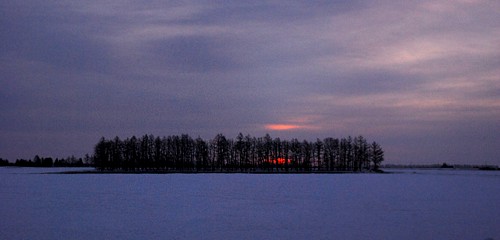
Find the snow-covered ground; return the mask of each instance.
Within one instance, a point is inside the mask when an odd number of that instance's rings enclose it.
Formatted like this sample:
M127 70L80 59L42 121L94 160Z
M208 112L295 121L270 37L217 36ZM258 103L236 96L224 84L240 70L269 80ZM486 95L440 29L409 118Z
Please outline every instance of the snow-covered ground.
M0 168L0 239L484 239L500 239L500 172L447 170L402 170L392 174L291 174L287 175L243 174L35 174L48 171L63 171L68 169L11 168Z

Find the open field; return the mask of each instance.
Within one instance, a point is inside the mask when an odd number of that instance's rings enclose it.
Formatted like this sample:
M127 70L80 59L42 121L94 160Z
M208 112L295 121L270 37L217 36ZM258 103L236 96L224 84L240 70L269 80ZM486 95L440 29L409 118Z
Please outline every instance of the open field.
M12 168L0 168L0 239L500 239L500 171L426 170L392 170L394 174L129 174L37 174L44 172L61 172L75 169Z

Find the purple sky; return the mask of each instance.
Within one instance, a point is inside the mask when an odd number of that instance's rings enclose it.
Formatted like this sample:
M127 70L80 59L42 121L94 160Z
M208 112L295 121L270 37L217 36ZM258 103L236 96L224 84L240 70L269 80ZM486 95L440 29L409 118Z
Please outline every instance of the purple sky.
M212 138L219 132L233 139L240 132L258 137L268 133L273 137L307 139L364 135L369 141L379 141L386 153L386 163L437 163L500 164L500 1L487 0L371 1L362 0L306 1L265 1L259 4L248 1L148 1L68 1L2 0L0 7L0 157L10 159L31 158L36 154L55 157L80 156L93 151L93 147L100 137L125 137L153 134L159 136L187 133L193 137Z

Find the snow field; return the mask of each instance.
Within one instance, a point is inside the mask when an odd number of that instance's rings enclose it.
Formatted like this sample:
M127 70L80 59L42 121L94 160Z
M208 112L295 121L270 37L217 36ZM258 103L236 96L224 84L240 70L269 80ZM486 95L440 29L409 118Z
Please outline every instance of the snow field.
M15 168L0 168L0 239L489 239L500 239L500 172L444 170L426 170L406 171L390 174L148 174L31 174L41 170Z

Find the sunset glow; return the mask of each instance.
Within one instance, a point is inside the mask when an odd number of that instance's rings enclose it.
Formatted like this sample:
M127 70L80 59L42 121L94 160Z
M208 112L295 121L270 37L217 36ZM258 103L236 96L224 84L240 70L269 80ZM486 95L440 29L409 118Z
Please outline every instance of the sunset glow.
M269 130L282 131L297 129L301 128L302 127L298 125L286 124L269 124L265 125L265 128Z
M280 165L284 165L285 163L285 158L279 158L275 159L271 159L267 160L268 163Z

